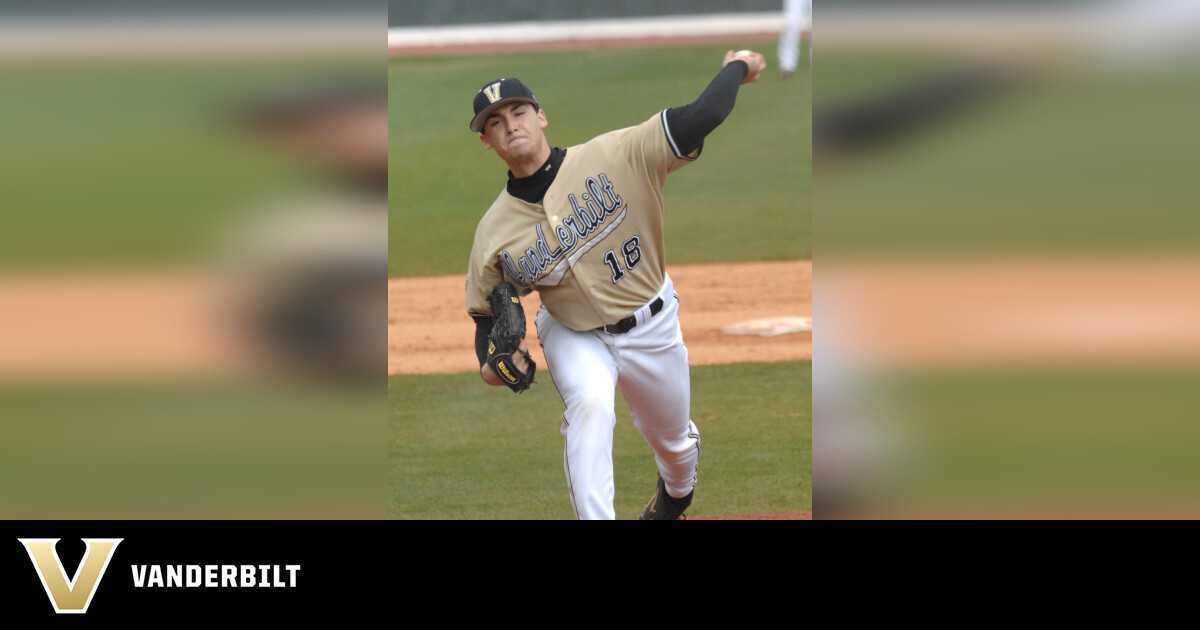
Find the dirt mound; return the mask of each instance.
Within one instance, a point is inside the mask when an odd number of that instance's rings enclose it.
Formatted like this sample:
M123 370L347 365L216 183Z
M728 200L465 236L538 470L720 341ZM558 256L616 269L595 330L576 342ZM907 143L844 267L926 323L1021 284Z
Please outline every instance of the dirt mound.
M723 329L742 321L773 317L812 317L812 261L785 261L674 266L668 269L680 298L680 321L691 365L812 359L812 331L806 331L770 336L724 334ZM464 275L389 279L388 334L388 374L451 373L478 370L478 362L474 353L474 323L465 311ZM546 365L533 326L529 326L529 346L538 365ZM524 300L530 322L541 303L536 292Z

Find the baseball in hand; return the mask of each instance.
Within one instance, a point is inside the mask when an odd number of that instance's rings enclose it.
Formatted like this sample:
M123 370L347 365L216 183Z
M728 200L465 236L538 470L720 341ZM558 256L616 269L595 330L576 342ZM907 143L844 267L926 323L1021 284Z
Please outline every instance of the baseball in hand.
M741 60L745 62L749 70L747 75L741 82L743 85L757 80L761 72L765 69L766 65L762 55L751 50L744 49L732 53L726 52L726 58L725 65L735 60Z

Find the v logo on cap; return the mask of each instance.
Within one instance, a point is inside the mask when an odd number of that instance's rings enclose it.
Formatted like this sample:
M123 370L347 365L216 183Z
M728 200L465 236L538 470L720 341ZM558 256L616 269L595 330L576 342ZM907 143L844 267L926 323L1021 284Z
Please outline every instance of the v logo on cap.
M483 90L490 103L495 103L500 97L500 82L496 82L488 86Z

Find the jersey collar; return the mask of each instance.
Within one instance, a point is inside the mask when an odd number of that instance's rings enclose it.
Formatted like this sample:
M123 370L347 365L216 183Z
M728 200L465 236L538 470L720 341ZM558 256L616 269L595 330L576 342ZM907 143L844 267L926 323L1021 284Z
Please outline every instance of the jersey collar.
M547 160L534 174L524 178L515 178L510 170L508 174L507 192L511 195L529 203L538 203L543 199L546 192L555 179L566 155L566 149L553 147Z

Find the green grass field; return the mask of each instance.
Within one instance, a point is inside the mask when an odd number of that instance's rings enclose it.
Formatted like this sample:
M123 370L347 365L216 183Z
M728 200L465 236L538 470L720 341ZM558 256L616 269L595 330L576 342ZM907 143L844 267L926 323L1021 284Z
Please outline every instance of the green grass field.
M389 498L389 518L397 519L573 519L567 495L559 430L564 406L551 383L542 383L518 398L505 389L482 386L477 374L389 377L390 437L388 449L392 481ZM811 509L811 361L781 363L692 367L692 417L702 435L699 483L689 516ZM617 398L618 416L614 436L615 507L619 518L635 518L654 488L656 474L652 452L634 428L626 406Z
M397 58L389 61L390 277L463 273L477 222L505 185L506 167L493 153L484 150L477 136L468 129L471 99L486 80L516 76L533 88L551 123L545 132L552 145L570 147L604 132L639 124L662 109L694 101L717 73L725 50L748 47L744 41L725 44L673 48L619 49L474 56ZM670 264L728 261L799 259L811 258L811 78L806 69L789 81L780 81L771 67L757 83L742 86L732 115L706 140L703 158L670 176L665 190L667 259ZM771 50L772 44L757 43L758 50Z

